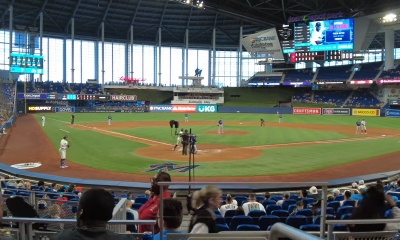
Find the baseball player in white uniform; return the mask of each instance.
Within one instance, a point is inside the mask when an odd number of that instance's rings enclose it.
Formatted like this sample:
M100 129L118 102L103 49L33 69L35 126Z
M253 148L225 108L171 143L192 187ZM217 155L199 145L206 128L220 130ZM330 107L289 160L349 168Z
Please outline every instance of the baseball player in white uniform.
M361 121L361 133L362 135L364 130L365 134L367 134L366 123L364 119Z
M173 149L171 150L175 151L176 147L182 142L182 138L181 140L183 132L183 127L180 132L178 132L180 133L176 135L179 136L177 138L177 142Z
M110 114L108 117L108 125L111 125L112 117Z
M62 140L61 139L59 151L61 159L61 164L60 168L67 168L67 166L65 164L66 154L66 150L69 146L68 141L67 142L68 137L69 136L65 135Z
M45 125L45 116L43 114L42 119L42 127L46 126Z

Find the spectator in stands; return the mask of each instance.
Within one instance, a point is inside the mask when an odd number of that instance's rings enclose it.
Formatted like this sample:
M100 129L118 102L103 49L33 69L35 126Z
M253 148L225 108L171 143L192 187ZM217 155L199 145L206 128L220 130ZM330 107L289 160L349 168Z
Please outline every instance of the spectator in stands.
M128 198L126 201L126 210L127 212L131 212L134 216L134 219L137 220L139 219L139 215L138 211L137 211L133 209L132 208L132 203Z
M264 200L270 200L270 196L271 196L269 192L266 192L264 195Z
M150 190L146 190L144 195L146 196L144 197L150 197L151 193Z
M347 200L350 200L351 196L351 192L347 190L347 191L344 192L344 200L342 201L340 201L340 206L343 206L343 202Z
M318 191L316 187L315 186L311 186L309 190L310 193L309 198L313 198L314 199L314 203L308 207L313 211L313 214L317 216L318 210L321 206L321 197L318 193Z
M351 185L351 186L353 189L357 189L358 188L358 184L355 182L354 181Z
M234 204L233 203L233 197L229 194L227 194L226 200L226 204L222 206L221 206L219 210L222 216L225 217L225 212L228 210L235 210L238 206Z
M167 239L167 234L170 233L183 233L180 229L181 224L183 219L183 210L181 202L175 199L171 198L168 198L163 200L163 219L162 223L161 220L158 215L157 217L158 221L158 225L164 224L163 225L163 239ZM160 234L162 233L158 233L158 234L154 236L154 240L156 240L160 239Z
M299 200L303 200L301 199L307 198L307 190L306 189L302 189L299 195L298 201Z
M107 222L112 219L114 206L114 197L108 192L103 189L94 189L87 190L79 202L77 216L77 228L65 230L61 232L57 235L56 239L105 239L131 239L126 235L120 235L106 229Z
M249 212L253 210L261 210L265 212L265 208L264 207L261 203L258 203L256 198L254 194L250 194L248 198L248 202L244 203L242 206L243 209L245 213L245 215L248 215Z
M52 190L55 192L57 192L59 188L58 184L56 183L52 183Z
M17 189L19 187L24 187L24 184L19 180L16 181L16 185Z
M67 189L67 192L73 192L75 188L75 185L74 184L70 184Z
M340 191L337 189L333 189L331 192L333 195L335 197L340 195Z
M77 191L83 192L82 191L82 187L78 186L74 189Z
M352 191L351 198L349 199L354 200L361 200L363 199L362 195L359 190L355 189L353 189Z
M291 214L290 212L290 215L294 215L298 210L302 210L304 207L304 205L302 201L297 201L296 204L296 210L295 208Z
M45 191L45 186L44 181L40 180L39 182L38 180L38 186L40 190Z
M388 206L392 209L392 214L394 219L400 219L400 209L396 205L396 203L392 200L391 196L384 194L384 189L380 186L373 186L367 189L364 199L360 207L356 208L350 218L353 219L382 219L381 213L382 209L385 205L385 200ZM397 221L397 223L369 224L347 226L351 232L359 232L382 231L396 231L400 229L400 225Z
M366 188L368 187L364 184L364 180L360 180L358 184L358 185L359 190L361 188Z
M245 215L244 209L243 208L239 206L235 211L235 216L240 216Z
M190 223L189 230L190 233L218 233L218 228L216 224L216 217L213 210L220 207L222 193L220 189L212 186L204 186L201 190L197 191L193 194L192 202L192 206L195 211Z
M31 183L27 181L24 183L24 187L29 190L31 190Z
M139 220L155 220L157 215L158 210L158 206L160 198L160 194L162 194L163 194L163 198L171 198L167 190L169 186L164 186L164 192L160 193L160 185L159 187L158 182L171 182L171 178L169 174L165 172L159 172L154 175L151 179L151 190L152 194L149 199L144 205L140 207L139 211ZM139 234L147 231L151 231L151 225L139 225ZM159 227L157 224L154 229L155 233L159 233Z
M383 180L377 180L376 185L381 185L383 188L384 185L382 181Z
M288 192L284 192L283 196L283 200L276 201L278 202L276 204L280 206L282 206L284 200L288 200L290 197L290 193Z

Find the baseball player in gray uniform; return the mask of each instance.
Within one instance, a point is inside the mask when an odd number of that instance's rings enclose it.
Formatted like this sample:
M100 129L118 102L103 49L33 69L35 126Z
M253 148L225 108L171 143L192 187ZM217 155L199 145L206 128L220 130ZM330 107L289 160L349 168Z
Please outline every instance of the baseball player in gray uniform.
M176 147L180 144L181 144L182 140L181 140L183 132L183 127L180 132L178 132L180 133L176 135L179 136L177 138L177 142L173 149L171 150L175 151Z
M70 147L69 146L68 141L67 142L68 137L66 134L61 141L60 144L59 152L61 160L61 164L60 168L65 168L69 167L65 165L66 153L66 149Z

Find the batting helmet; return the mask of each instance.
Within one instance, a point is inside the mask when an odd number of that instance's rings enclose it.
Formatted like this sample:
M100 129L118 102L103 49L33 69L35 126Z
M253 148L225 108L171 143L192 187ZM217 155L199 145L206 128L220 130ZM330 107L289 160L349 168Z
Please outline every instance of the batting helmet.
M65 139L69 137L66 135L63 137Z

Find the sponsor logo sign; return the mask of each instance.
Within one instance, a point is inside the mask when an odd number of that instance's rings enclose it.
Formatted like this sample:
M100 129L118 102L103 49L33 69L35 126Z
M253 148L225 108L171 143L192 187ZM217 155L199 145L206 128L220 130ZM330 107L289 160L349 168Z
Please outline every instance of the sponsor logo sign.
M150 105L149 108L150 112L172 112L172 105Z
M344 82L317 82L318 85L333 84L344 84Z
M400 117L400 110L393 110L387 109L385 115L387 117Z
M311 85L311 82L283 82L283 85Z
M378 109L352 109L352 115L359 116L380 116L380 110Z
M203 113L213 113L217 112L217 105L197 105L196 108L196 112Z
M400 83L400 79L385 79L383 80L377 80L377 83L380 84L396 83Z
M322 109L322 115L350 115L350 109L346 108L326 108Z
M313 15L305 15L301 16L289 17L288 21L289 23L292 22L307 21L326 20L336 18L340 18L344 17L344 13L342 12L339 12L335 13L325 13Z
M300 108L294 107L293 110L293 114L304 114L317 115L321 115L321 108Z
M149 169L140 172L158 172L163 171L167 172L180 173L184 173L188 172L188 171L196 168L201 166L203 165L192 165L190 166L186 165L178 166L178 164L175 164L171 162L165 162L167 163L155 164L149 165Z
M61 112L75 112L75 108L73 107L56 107L55 110L56 113Z
M26 94L22 93L18 93L17 96L18 99L47 99L47 94L38 94L28 93Z
M351 83L349 84L356 85L362 85L369 84L373 84L373 80L354 80L349 82Z
M241 40L242 44L248 52L254 52L252 53L262 52L267 55L262 58L269 57L267 58L283 59L284 57L281 48L278 36L275 27L267 30L252 34Z
M260 83L250 82L246 84L249 86L278 86L281 84L278 82L268 82Z
M31 112L51 112L52 108L50 105L30 105L32 106L28 106L28 111Z
M177 113L182 112L191 113L195 113L196 111L196 105L172 105L172 112L176 112Z
M137 96L135 95L110 95L110 100L113 101L135 101L137 100Z

